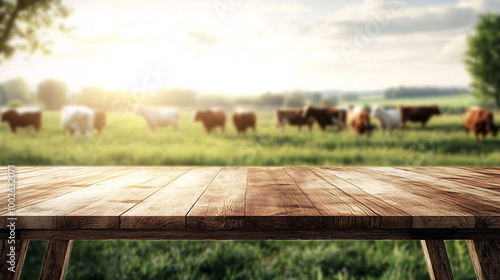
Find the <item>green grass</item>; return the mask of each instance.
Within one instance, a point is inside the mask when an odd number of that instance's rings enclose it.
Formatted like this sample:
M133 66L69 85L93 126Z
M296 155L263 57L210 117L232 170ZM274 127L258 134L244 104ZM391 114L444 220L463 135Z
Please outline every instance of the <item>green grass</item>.
M64 137L59 124L59 113L45 112L43 122L43 131L38 134L30 130L22 130L16 135L10 134L4 124L0 137L1 164L32 165L286 165L331 165L408 166L441 165L500 166L500 139L488 137L486 143L477 143L470 139L465 139L462 127L463 117L458 115L445 115L433 118L425 130L413 124L404 130L387 135L377 130L370 139L355 136L353 132L346 130L341 132L331 129L324 133L319 132L316 126L311 134L305 129L299 133L296 128L287 127L283 133L276 131L272 113L259 114L257 134L237 135L232 125L228 125L226 134L206 135L200 123L193 123L191 113L182 113L181 131L174 133L171 128L158 130L154 135L149 132L142 118L131 115L110 114L107 128L102 136L90 141ZM420 243L411 241L233 241L229 242L201 241L76 241L74 247L66 279L429 279ZM449 241L447 245L456 279L475 279L465 241ZM31 241L22 279L38 279L46 242L42 241Z
M219 132L208 137L202 128L201 124L192 122L190 114L184 113L181 122L181 130L176 133L170 128L159 129L152 135L147 128L143 119L137 116L109 114L109 126L100 137L95 137L90 142L84 139L79 141L65 136L60 127L58 113L50 112L44 114L42 132L37 134L32 130L22 130L16 135L11 134L4 125L4 131L0 135L0 164L35 165L243 165L328 165L332 166L355 165L381 166L464 165L500 165L500 139L488 137L486 143L475 143L472 137L466 140L462 127L463 117L459 115L445 115L431 119L426 129L422 129L417 125L410 125L403 131L395 131L390 135L386 135L377 129L372 138L356 137L352 131L346 130L338 132L333 128L322 134L316 126L310 134L305 127L299 134L295 127L287 127L283 133L276 131L272 113L259 114L257 134L250 133L245 136L238 136L230 123L226 135Z

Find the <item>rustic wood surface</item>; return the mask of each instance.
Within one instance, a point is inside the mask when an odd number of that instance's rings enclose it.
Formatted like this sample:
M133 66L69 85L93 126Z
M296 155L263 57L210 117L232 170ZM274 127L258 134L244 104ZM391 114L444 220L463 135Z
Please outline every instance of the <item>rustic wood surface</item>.
M468 245L474 267L476 274L478 280L485 280L500 279L500 240L485 241L483 240L468 240Z
M18 183L16 196L17 218L16 228L22 230L98 230L137 229L151 230L168 229L255 230L279 229L298 230L320 230L449 229L500 229L500 168L424 167L413 168L367 167L156 167L21 167L16 169ZM0 201L0 229L6 229L7 200ZM1 189L0 196L5 196L7 189ZM0 168L0 173L6 173L6 168Z
M72 240L50 240L47 249L40 278L40 280L64 280L72 248L73 242Z
M422 240L421 242L424 252L430 276L432 280L452 280L454 279L451 267L446 248L445 244L443 240Z

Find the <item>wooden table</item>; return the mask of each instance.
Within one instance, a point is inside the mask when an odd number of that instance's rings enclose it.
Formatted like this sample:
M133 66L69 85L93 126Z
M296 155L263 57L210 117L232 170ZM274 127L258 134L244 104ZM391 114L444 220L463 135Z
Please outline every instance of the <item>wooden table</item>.
M18 279L30 239L50 239L43 267L41 279L63 279L74 240L139 239L193 240L198 239L228 240L243 239L249 240L278 239L296 240L303 239L347 239L366 240L381 239L402 240L421 240L432 279L453 279L443 239L466 239L478 279L500 279L500 168L449 168L443 167L409 168L390 168L248 167L17 167L16 209L17 267L16 274L6 271L7 238L7 188L0 189L1 235L1 279ZM0 178L6 178L7 168L0 170Z

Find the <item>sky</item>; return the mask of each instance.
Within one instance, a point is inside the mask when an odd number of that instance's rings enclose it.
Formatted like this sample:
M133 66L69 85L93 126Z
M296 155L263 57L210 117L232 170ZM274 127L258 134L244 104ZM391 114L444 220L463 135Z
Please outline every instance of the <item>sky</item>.
M332 89L350 91L379 90L396 86L417 86L466 87L470 80L463 63L467 35L473 33L478 14L488 12L500 12L500 1L496 0L422 0L402 1L368 0L361 1L283 0L274 1L252 0L178 0L165 1L145 0L74 0L64 2L75 10L65 23L74 30L67 34L52 32L47 35L53 42L53 54L49 56L38 54L31 56L19 52L10 60L0 65L0 82L17 77L23 77L33 90L43 79L52 78L64 80L72 92L78 92L83 86L95 86L112 90L130 90L147 85L147 91L154 91L160 88L191 88L203 93L219 93L233 95L255 95L266 91L303 90L327 90ZM160 72L157 79L145 82L152 71Z

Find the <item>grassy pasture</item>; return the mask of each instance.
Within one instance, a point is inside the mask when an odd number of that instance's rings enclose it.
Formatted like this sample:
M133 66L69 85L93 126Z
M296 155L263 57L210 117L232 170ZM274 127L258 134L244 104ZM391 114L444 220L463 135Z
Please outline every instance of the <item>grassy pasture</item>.
M426 129L421 129L418 124L411 124L403 131L394 131L390 136L377 129L370 139L356 136L352 131L346 130L339 132L333 127L323 134L316 125L311 133L304 126L300 133L295 127L286 127L284 132L278 132L275 128L273 113L259 113L257 134L250 132L245 136L239 136L230 122L227 126L225 135L218 131L213 135L207 136L200 123L194 123L190 112L181 113L181 129L176 133L170 128L160 128L152 135L141 117L127 114L109 114L108 119L108 127L101 136L95 136L92 141L82 140L66 137L63 133L59 123L59 112L45 112L43 118L43 127L41 133L37 134L32 130L20 130L17 135L10 134L5 123L0 137L1 164L34 165L240 165L266 166L271 165L329 165L333 166L354 165L380 166L467 165L479 166L483 165L500 165L500 139L488 137L486 143L475 143L472 136L467 140L462 127L463 117L459 115L445 115L432 118Z
M311 133L305 128L299 133L296 128L287 127L284 132L276 131L272 112L258 114L258 133L238 136L232 124L228 122L226 134L206 135L200 123L192 123L192 112L181 112L181 130L176 133L170 128L159 129L151 135L142 117L126 114L109 114L108 126L104 133L90 141L65 137L60 127L58 112L44 112L42 131L38 134L31 130L20 130L17 135L11 134L4 123L0 137L1 165L147 165L290 165L299 166L327 165L408 166L441 165L500 166L500 139L488 137L486 143L475 143L472 138L466 140L462 129L463 117L459 115L445 115L432 118L425 130L416 124L410 125L403 131L395 131L389 136L376 129L372 138L358 137L349 130L338 132L334 127L322 134L316 125ZM205 241L108 241L104 242L80 241L75 243L66 279L362 279L429 279L423 253L418 242L406 241L389 242L385 241L342 242L294 241L227 242ZM447 245L456 279L475 279L474 273L465 241L449 241ZM44 241L31 241L22 279L37 279L46 245ZM496 116L497 124L500 116Z

